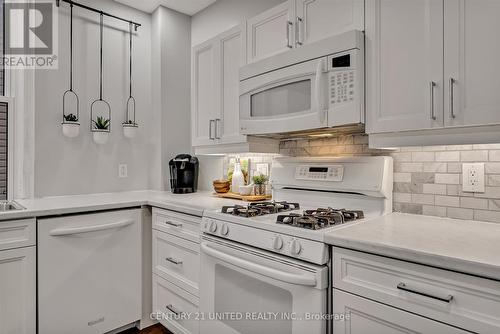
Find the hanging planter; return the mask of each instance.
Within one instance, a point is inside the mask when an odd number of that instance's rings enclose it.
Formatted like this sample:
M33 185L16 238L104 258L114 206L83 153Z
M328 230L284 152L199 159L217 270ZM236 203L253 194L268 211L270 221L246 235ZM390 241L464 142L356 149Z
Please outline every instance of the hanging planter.
M132 95L132 35L132 21L129 24L129 39L130 37L129 46L129 97L127 101L126 108L126 115L125 120L122 124L123 132L125 137L131 139L135 137L138 129L138 125L136 122L136 113L135 111L136 107L136 103L135 99ZM132 108L132 119L130 116L130 112Z
M77 137L79 134L80 125L79 120L79 99L77 94L73 90L73 3L70 6L70 88L64 92L63 97L63 112L62 131L64 136L71 138ZM66 106L67 98L73 95L76 102L76 114L71 113L67 114L66 111Z
M103 99L103 12L100 15L100 92L99 99L95 100L91 105L91 120L90 129L93 134L93 138L95 143L100 145L105 144L108 140L111 129L111 108L108 102ZM95 109L100 106L106 110L105 114L108 116L98 116L94 119L94 113Z

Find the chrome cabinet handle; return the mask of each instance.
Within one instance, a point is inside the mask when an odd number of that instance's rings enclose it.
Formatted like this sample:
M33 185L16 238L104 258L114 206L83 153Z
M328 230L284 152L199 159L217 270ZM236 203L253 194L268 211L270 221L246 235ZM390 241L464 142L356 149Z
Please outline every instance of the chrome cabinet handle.
M429 85L430 89L430 117L432 120L436 120L437 119L435 115L434 106L434 89L436 85L437 84L433 81L431 81Z
M456 118L456 116L454 110L454 86L455 82L456 82L454 78L450 78L449 81L449 94L450 102L449 100L450 106L449 105L450 111L450 116L452 119Z
M166 306L166 310L167 309L173 313L177 316L179 316L181 312L182 311L177 310L172 304L170 304Z
M220 125L221 119L215 119L215 139L221 139L220 132Z
M444 297L432 295L428 293L416 290L416 289L408 287L405 283L402 282L397 285L397 289L407 292L427 297L441 301L449 303L453 300L453 296L451 295L444 296Z
M167 261L176 265L179 265L183 263L183 261L178 259L176 259L172 257L167 257L166 260Z
M182 224L181 223L177 223L167 220L166 222L165 220L165 224L175 227L182 227Z
M301 28L303 24L303 20L302 18L297 16L296 19L296 35L297 33L296 40L296 44L300 46L302 46L303 45Z
M291 25L293 28L293 23L290 21L286 21L286 41L287 45L285 45L289 48L293 48L293 46L290 41L290 31Z
M214 140L216 138L212 136L212 128L213 130L212 123L213 125L215 121L214 120L210 120L209 123L209 138L210 140Z

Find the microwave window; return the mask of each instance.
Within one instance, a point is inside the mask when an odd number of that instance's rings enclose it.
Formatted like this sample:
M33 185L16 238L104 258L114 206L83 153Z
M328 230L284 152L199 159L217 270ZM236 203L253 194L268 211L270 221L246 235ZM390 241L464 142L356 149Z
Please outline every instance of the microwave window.
M311 110L311 80L302 80L264 90L251 96L251 109L250 113L251 117L266 117L298 113Z

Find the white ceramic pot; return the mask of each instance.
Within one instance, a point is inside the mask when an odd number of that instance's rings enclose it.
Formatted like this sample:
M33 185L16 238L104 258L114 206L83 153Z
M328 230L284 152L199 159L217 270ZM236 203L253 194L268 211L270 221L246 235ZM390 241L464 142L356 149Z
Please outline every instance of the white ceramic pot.
M105 131L101 130L93 130L93 138L95 143L100 145L105 144L108 140L110 132L106 130Z
M67 137L72 138L76 137L79 135L79 131L80 125L78 122L64 122L63 124L62 122L62 127L63 135Z
M131 139L135 137L138 129L138 127L137 125L127 124L122 124L124 136L127 138Z
M239 194L245 196L251 195L254 187L253 184L252 185L242 186L239 187Z

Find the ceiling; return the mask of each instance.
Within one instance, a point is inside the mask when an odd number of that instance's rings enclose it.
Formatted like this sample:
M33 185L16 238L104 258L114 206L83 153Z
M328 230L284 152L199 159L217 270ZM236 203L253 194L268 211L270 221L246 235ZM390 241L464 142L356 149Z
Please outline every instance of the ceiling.
M157 7L161 5L180 12L189 15L193 15L199 11L207 7L217 0L139 0L141 1L133 0L113 0L115 1L148 13L152 13Z

